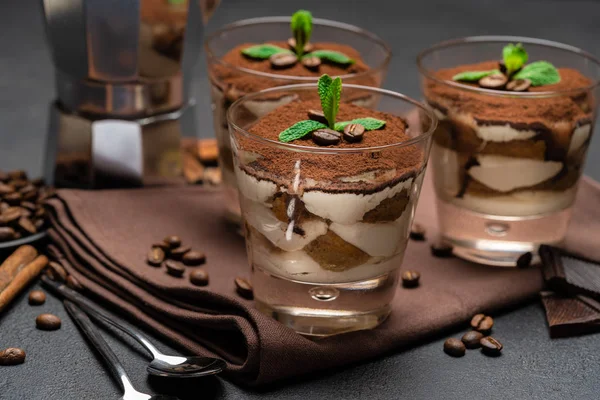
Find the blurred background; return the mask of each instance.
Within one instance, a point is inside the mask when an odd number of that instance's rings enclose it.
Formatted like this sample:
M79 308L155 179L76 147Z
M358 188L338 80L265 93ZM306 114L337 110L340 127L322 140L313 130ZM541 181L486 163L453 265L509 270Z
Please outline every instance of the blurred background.
M207 34L224 24L240 19L264 16L290 15L299 8L310 9L315 17L337 20L362 27L375 33L391 45L394 55L384 87L415 97L419 97L419 85L415 59L419 51L439 41L463 36L500 34L530 36L563 42L583 49L600 57L600 0L439 0L305 0L301 2L274 0L223 0L207 27ZM48 106L54 95L53 69L45 41L39 0L1 0L0 5L0 49L0 149L4 150L0 165L1 169L25 168L32 177L42 173L44 159ZM201 54L195 69L193 91L198 105L197 114L200 138L213 136L208 84L204 54ZM600 181L600 139L594 138L589 152L586 173Z

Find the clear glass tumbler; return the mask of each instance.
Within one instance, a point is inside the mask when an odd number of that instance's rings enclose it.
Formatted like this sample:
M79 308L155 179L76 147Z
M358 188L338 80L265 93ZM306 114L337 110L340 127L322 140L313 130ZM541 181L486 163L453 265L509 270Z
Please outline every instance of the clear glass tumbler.
M369 100L367 108L403 118L408 125L407 140L375 147L339 148L307 146L270 140L249 131L269 110L247 117L246 105L275 96L288 99L288 103L297 100L318 100L316 84L302 84L270 89L246 96L232 105L228 114L234 162L246 235L247 250L252 273L255 303L259 310L305 335L323 336L376 327L389 315L412 222L424 175L436 118L430 108L401 94L381 89L345 84L341 103L351 103L358 96ZM354 165L362 166L350 173L347 168Z
M286 75L285 70L275 73L266 73L229 64L222 60L223 56L236 47L246 43L263 43L277 41L286 41L291 37L289 17L266 17L244 20L225 26L207 38L205 45L209 73L215 134L219 147L220 164L222 169L227 213L230 220L239 222L240 212L226 118L227 111L233 102L246 94L253 93L264 89L291 84L316 83L320 74L311 77ZM370 69L363 72L340 75L344 82L376 87L380 87L385 77L391 56L390 48L376 35L351 25L322 19L314 19L311 43L326 42L349 46L357 51ZM248 118L253 119L256 113L263 114L265 109L270 110L280 106L285 99L269 98L247 106ZM360 99L355 99L356 104L360 104Z
M577 48L549 41L520 37L485 36L460 39L441 43L422 52L417 60L421 76L423 96L432 107L439 121L432 145L431 158L441 236L454 247L455 254L478 263L499 266L514 266L521 255L530 252L536 257L539 244L559 244L565 236L596 117L600 64L593 56ZM529 62L544 60L563 70L561 82L546 89L541 86L521 92L491 90L459 83L441 78L441 70L498 59L507 43L522 43L529 55Z

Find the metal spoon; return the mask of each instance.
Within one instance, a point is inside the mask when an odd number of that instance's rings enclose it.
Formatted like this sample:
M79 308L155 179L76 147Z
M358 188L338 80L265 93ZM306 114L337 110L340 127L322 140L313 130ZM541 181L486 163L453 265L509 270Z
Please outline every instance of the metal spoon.
M79 327L100 353L103 357L114 377L123 391L122 400L180 400L176 397L161 395L149 395L138 391L134 388L123 367L117 357L103 338L101 337L91 321L83 311L73 303L68 300L64 300L64 305L69 314Z
M105 322L119 329L130 336L138 342L151 353L153 359L147 368L149 374L158 376L180 378L191 378L211 375L219 373L224 369L226 365L224 361L220 359L209 357L193 356L187 357L166 355L160 352L147 338L137 331L120 324L107 315L103 310L75 291L69 288L64 284L53 281L46 276L42 276L42 282L55 292L59 294L80 306L87 313L94 318Z

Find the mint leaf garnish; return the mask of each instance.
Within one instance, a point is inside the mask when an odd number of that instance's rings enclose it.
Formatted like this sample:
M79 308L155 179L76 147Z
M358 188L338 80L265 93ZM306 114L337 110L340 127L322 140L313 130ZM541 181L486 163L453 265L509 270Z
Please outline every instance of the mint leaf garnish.
M325 101L326 97L329 91L330 86L333 81L333 80L329 75L325 74L323 75L322 75L318 81L318 92L321 103L322 106Z
M283 131L279 135L279 141L287 143L302 138L314 131L318 129L327 128L325 124L312 120L304 120L297 123Z
M507 70L507 75L510 77L514 72L519 70L528 60L528 55L521 43L515 44L509 44L503 48L503 60Z
M481 78L497 73L501 72L498 70L490 70L488 71L468 71L456 74L451 79L455 81L478 82Z
M263 44L261 45L257 45L246 48L242 50L242 54L251 58L260 59L269 59L272 55L280 53L291 53L291 51L274 45L268 44Z
M532 86L539 86L559 83L561 79L558 71L551 63L544 61L539 61L528 64L513 76L513 80L520 79L530 79Z
M376 119L376 118L367 117L365 118L359 118L348 121L339 122L335 124L335 131L342 131L347 125L352 124L358 124L363 125L366 131L381 129L386 123L386 121Z
M333 63L340 64L344 65L353 64L355 61L344 54L340 52L327 50L316 50L310 53L311 58L312 56L320 58L323 61L327 61Z
M292 16L291 21L291 28L293 36L296 42L296 48L295 50L296 54L299 58L303 55L305 46L309 42L312 32L312 15L309 11L303 10L299 10Z
M327 89L327 93L325 95L321 100L321 104L323 112L329 124L329 128L333 129L335 125L335 121L339 108L341 98L342 84L341 80L338 76L330 83ZM331 78L325 74L321 79L326 76L326 80Z

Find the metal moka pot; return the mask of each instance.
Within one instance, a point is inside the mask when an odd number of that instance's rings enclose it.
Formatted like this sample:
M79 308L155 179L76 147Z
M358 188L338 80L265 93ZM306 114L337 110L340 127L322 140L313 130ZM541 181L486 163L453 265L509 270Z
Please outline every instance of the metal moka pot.
M42 0L46 31L55 69L57 99L50 105L49 178L56 186L90 188L140 186L169 180L181 174L180 139L182 135L192 136L196 133L194 107L189 90L192 70L202 46L204 27L202 13L207 17L218 4L201 0Z

